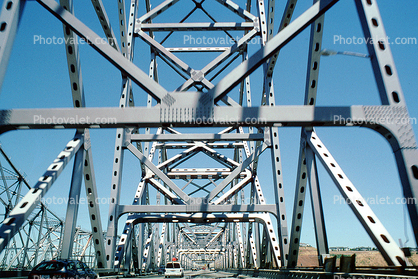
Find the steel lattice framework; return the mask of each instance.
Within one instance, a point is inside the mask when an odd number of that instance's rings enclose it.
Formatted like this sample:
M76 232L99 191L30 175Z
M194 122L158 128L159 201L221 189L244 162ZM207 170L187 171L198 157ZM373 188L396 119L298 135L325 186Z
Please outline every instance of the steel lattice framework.
M406 266L408 262L402 251L345 174L315 131L316 126L338 127L361 125L382 134L391 146L395 156L405 198L418 198L418 155L415 137L410 123L407 109L389 44L383 40L367 45L381 101L379 106L318 107L316 104L324 15L338 0L317 0L297 19L292 19L297 0L288 0L276 35L273 24L276 17L275 0L239 1L164 0L153 8L150 1L118 1L120 45L117 40L101 0L91 0L109 43L102 44L99 36L73 15L72 0L36 0L62 23L66 42L66 51L74 108L46 109L13 109L0 111L0 132L27 129L76 129L75 135L34 186L14 207L0 226L0 252L11 242L70 160L74 159L71 185L70 198L78 199L84 179L96 258L98 268L131 268L137 271L158 267L173 257L178 257L189 267L199 260L210 261L223 268L238 267L268 268L295 267L297 262L306 192L308 186L313 210L319 265L329 253L317 169L318 161L322 164L366 231L389 265ZM119 106L110 108L86 108L76 36L81 37L101 55L120 70L122 83ZM299 106L276 105L273 74L280 50L308 26L310 30L309 53L304 104ZM116 132L107 231L104 239L99 209L89 130L99 128L116 128ZM292 220L287 220L279 139L279 127L301 127L299 162ZM0 82L3 79L25 0L4 0L0 19ZM376 0L355 0L365 38L386 38ZM130 205L121 204L122 177L124 157L129 155L139 159L142 176ZM274 194L274 204L267 204L257 172L260 154L270 151ZM196 34L221 34L231 42L228 46L192 47L182 45L178 36L185 32ZM64 228L61 257L71 257L74 247L78 206L68 205ZM149 69L141 70L134 62L134 46L139 40L150 48ZM188 54L201 55L209 62L194 70L183 58ZM409 202L408 209L416 240L418 240L418 206ZM49 123L32 121L37 114L49 118L73 118L70 123ZM250 83L256 69L261 69L263 87L252 91ZM141 88L139 94L148 94L146 104L134 104L133 82ZM228 20L220 21L208 10L216 5L215 10L226 9L232 13ZM174 70L170 77L159 75L157 60ZM176 22L167 22L172 18L163 16L173 10L186 15ZM88 123L84 119L101 119L109 116L116 120L112 123ZM261 45L254 53L249 53L248 46L255 37ZM203 21L188 20L198 11L206 15ZM335 116L359 120L353 123L335 122ZM127 216L123 231L117 231L123 215ZM261 106L253 106L253 97L260 98ZM391 120L384 123L378 121L383 118ZM145 13L138 12L145 6Z
M21 227L15 236L2 251L2 258L0 268L3 270L27 270L32 268L42 261L54 259L61 257L60 253L62 242L62 235L64 226L64 222L52 211L45 204L41 202L35 208ZM2 220L7 219L11 211L31 188L24 176L11 161L0 145L1 162L0 160L0 186L1 192L0 201L2 205ZM84 259L84 261L92 267L96 265L94 254L95 254L94 247L91 242L92 234L84 231L79 228L75 228L74 248L72 258Z

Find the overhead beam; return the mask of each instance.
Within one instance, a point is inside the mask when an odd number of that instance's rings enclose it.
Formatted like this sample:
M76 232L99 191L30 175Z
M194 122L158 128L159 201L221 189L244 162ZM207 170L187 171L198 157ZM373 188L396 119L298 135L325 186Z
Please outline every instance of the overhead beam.
M240 30L250 30L254 28L255 23L251 22L244 22L240 23L232 22L216 22L214 23L149 23L151 24L137 23L135 26L139 32L139 30L146 32L151 31L198 31L227 30L231 30L235 31Z
M119 205L118 209L118 213L119 217L124 214L133 213L168 213L172 212L185 213L220 213L227 212L238 213L242 212L259 213L271 213L277 217L276 209L276 205L258 204L238 204L218 205L208 204L202 203L200 198L193 203L186 205Z
M147 108L140 107L120 108L96 108L28 109L0 110L0 133L16 129L51 129L112 128L176 126L181 127L202 127L206 126L227 127L236 125L241 126L273 126L284 127L307 126L365 126L370 128L383 127L389 127L391 123L406 123L410 122L406 107L374 106L319 107L307 106L282 106L266 107L215 107L208 111L198 112L189 114L185 109L179 108L161 108L157 107Z
M134 222L134 224L143 223L202 223L237 222L254 222L265 223L264 214L250 213L231 213L225 214L221 213L217 214L204 214L195 213L191 214L141 214Z
M158 134L160 135L152 134L133 134L130 136L130 140L133 141L150 142L154 141L163 142L168 141L172 142L179 141L186 142L201 141L260 141L264 140L264 135L258 133L256 134Z

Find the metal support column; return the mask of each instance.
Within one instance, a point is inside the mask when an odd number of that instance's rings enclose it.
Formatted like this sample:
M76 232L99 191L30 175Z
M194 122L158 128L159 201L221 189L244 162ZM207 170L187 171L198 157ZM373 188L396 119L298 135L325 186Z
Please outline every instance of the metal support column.
M6 71L13 45L17 32L20 20L22 15L26 0L8 0L3 2L2 7L0 15L0 76L0 89L2 85L6 74Z
M77 152L74 159L74 164L71 181L69 196L67 207L67 211L65 221L63 239L61 251L61 257L65 259L70 259L72 258L74 238L77 224L78 210L79 206L79 202L83 177L83 168L85 157L84 149L80 148Z

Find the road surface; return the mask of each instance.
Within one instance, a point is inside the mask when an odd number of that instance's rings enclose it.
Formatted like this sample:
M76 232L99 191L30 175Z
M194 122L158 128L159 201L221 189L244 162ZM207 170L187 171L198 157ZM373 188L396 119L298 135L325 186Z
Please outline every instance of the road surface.
M200 270L196 271L192 271L188 270L189 271L185 271L184 277L181 279L192 279L213 278L232 278L230 279L237 278L251 278L253 277L248 277L244 275L241 275L237 276L236 274L220 271ZM165 279L164 275L150 274L151 275L137 277L136 278L141 278L161 279ZM135 278L136 277L127 277L125 278L130 279ZM180 278L178 277L172 277L175 278ZM259 276L258 279L260 279Z

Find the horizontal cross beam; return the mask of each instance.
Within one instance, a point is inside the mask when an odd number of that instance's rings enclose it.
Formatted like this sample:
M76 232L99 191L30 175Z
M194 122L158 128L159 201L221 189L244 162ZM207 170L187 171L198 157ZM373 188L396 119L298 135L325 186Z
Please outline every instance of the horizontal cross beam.
M264 140L264 135L259 133L255 134L211 134L208 133L204 134L161 134L157 135L151 134L131 134L130 139L133 143L134 141L149 142L154 141L163 142L167 141L171 142L180 141L186 142L201 141L260 141Z
M227 30L235 30L233 31L242 30L250 30L255 27L255 23L251 22L235 23L237 22L217 22L215 23L175 23L177 24L169 23L149 23L151 24L137 23L135 26L136 29L139 29L145 32L154 31L199 31L220 30L222 31Z
M147 127L175 126L180 127L207 127L254 126L258 127L273 126L358 126L377 127L407 121L408 114L396 113L403 108L387 106L357 106L335 107L291 106L281 106L269 107L218 107L196 110L191 112L185 108L162 108L158 107L146 108L142 107L122 108L72 108L50 109L28 109L0 110L0 133L17 129L65 129L102 128Z
M217 205L209 204L205 203L202 199L197 198L189 204L185 205L120 205L118 208L119 217L122 215L129 213L168 213L172 212L183 213L221 213L225 212L240 213L263 213L267 212L272 214L276 216L276 205L258 204L239 204Z

